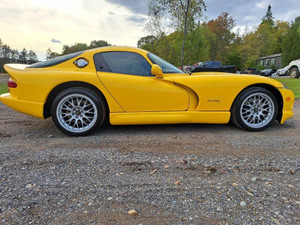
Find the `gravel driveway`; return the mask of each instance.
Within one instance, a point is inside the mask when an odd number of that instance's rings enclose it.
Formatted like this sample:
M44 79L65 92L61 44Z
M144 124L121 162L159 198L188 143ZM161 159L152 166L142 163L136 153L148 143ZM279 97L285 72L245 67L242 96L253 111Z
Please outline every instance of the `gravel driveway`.
M295 116L283 125L276 123L265 131L256 133L246 132L231 125L202 125L108 126L87 137L68 137L57 130L50 118L44 121L14 112L0 103L0 224L156 224L300 224L300 101L297 100L294 109ZM137 210L137 215L128 215L130 209Z

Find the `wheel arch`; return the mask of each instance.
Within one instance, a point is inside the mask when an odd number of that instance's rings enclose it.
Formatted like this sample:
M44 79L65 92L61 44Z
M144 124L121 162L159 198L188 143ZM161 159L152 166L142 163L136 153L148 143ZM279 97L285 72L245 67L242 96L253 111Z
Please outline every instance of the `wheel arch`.
M260 84L254 84L246 87L242 90L239 93L234 100L231 106L230 110L232 113L232 109L236 101L241 94L245 91L250 88L257 87L264 88L272 93L276 99L278 104L278 112L276 118L276 120L281 121L282 115L283 103L283 99L281 94L278 90L278 89L271 85L262 83L258 83Z
M297 65L293 65L288 69L290 70L294 68L297 68L299 71L299 67Z
M55 98L58 94L64 90L69 89L67 88L80 87L86 88L90 90L91 90L96 93L99 97L103 98L104 101L106 106L106 110L109 111L109 107L106 99L102 92L96 87L93 85L89 83L78 81L71 81L73 82L69 82L63 83L58 85L54 88L52 90L49 94L47 98L46 102L44 105L44 118L52 117L51 116L51 106ZM107 114L105 115L108 115L108 111Z

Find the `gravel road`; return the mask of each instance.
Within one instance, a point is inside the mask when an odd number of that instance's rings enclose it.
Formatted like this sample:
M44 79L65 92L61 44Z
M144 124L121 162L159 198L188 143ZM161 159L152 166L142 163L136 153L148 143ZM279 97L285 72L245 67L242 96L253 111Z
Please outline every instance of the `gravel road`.
M0 224L183 224L300 224L300 101L296 100L294 110L295 116L283 125L275 123L266 131L255 133L243 131L231 125L166 125L144 126L108 126L87 137L68 137L57 130L50 119L41 120L17 113L0 103ZM128 215L130 209L137 210L137 215ZM7 82L3 78L0 82Z

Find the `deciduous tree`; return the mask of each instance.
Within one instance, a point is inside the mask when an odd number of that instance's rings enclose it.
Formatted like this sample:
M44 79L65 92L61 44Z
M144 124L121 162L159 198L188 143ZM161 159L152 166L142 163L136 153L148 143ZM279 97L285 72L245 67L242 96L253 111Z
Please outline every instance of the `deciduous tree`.
M213 60L217 60L224 61L228 52L228 49L230 45L233 41L235 37L235 33L231 30L235 27L235 22L232 16L231 15L230 17L228 12L223 12L214 20L209 21L207 25L215 36L216 37L210 41L212 41L211 45L212 47L210 53L210 58Z
M291 26L288 32L287 33L286 37L283 42L283 50L282 54L283 62L284 65L287 65L290 61L295 60L300 58L300 44L299 46L300 40L300 17L297 17L294 22L292 22Z
M183 35L182 39L180 65L183 66L184 60L184 55L186 39L188 33L189 25L192 24L198 18L202 15L202 10L207 8L203 0L153 0L150 2L149 13L149 17L150 25L152 22L152 26L148 25L148 30L150 26L151 27L150 31L157 29L161 34L161 18L166 17L170 17L174 19L172 20L178 21L178 28L183 30Z

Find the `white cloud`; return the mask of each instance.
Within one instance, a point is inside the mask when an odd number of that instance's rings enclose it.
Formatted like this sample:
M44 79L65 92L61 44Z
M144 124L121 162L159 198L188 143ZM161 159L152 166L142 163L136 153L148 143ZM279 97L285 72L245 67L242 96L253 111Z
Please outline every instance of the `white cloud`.
M298 9L296 10L290 10L282 13L282 14L279 19L284 21L291 22L289 21L294 21L296 17L298 17L300 14Z
M261 1L257 3L256 2L256 6L260 9L266 9L270 3L270 1L268 0L263 0Z
M244 26L236 26L233 28L233 32L241 36L243 36L254 31L257 28L254 26L250 26L250 27L246 25Z
M8 44L13 48L21 49L24 47L39 52L45 52L49 47L52 51L61 52L62 46L50 41L54 37L59 37L61 42L68 45L80 42L89 44L93 40L105 40L112 44L121 45L136 46L138 39L143 36L143 26L144 16L136 14L134 19L132 11L124 6L112 4L104 0L11 0L1 0L0 9L0 13L1 17L0 24L1 29L0 36L3 42Z
M75 43L81 42L89 44L93 40L105 40L111 44L118 45L136 46L138 39L147 34L143 30L147 13L147 8L149 0L1 0L0 9L0 39L5 43L16 49L21 49L24 47L35 51L40 55L49 48L53 51L61 52L62 48L61 44L51 42L51 38L58 38L61 43L70 45ZM248 31L252 29L252 26L260 24L262 18L265 14L270 3L272 7L273 16L277 19L290 22L300 15L297 10L300 6L300 0L285 0L285 2L276 0L254 0L256 1L242 0L223 1L217 0L206 1L207 6L207 10L204 14L208 20L216 18L222 12L228 12L235 19L237 26L236 30L239 26L243 32L248 25ZM173 30L171 21L167 19L162 22L166 29L167 33Z
M53 38L51 40L52 43L61 43L61 41L57 39Z

